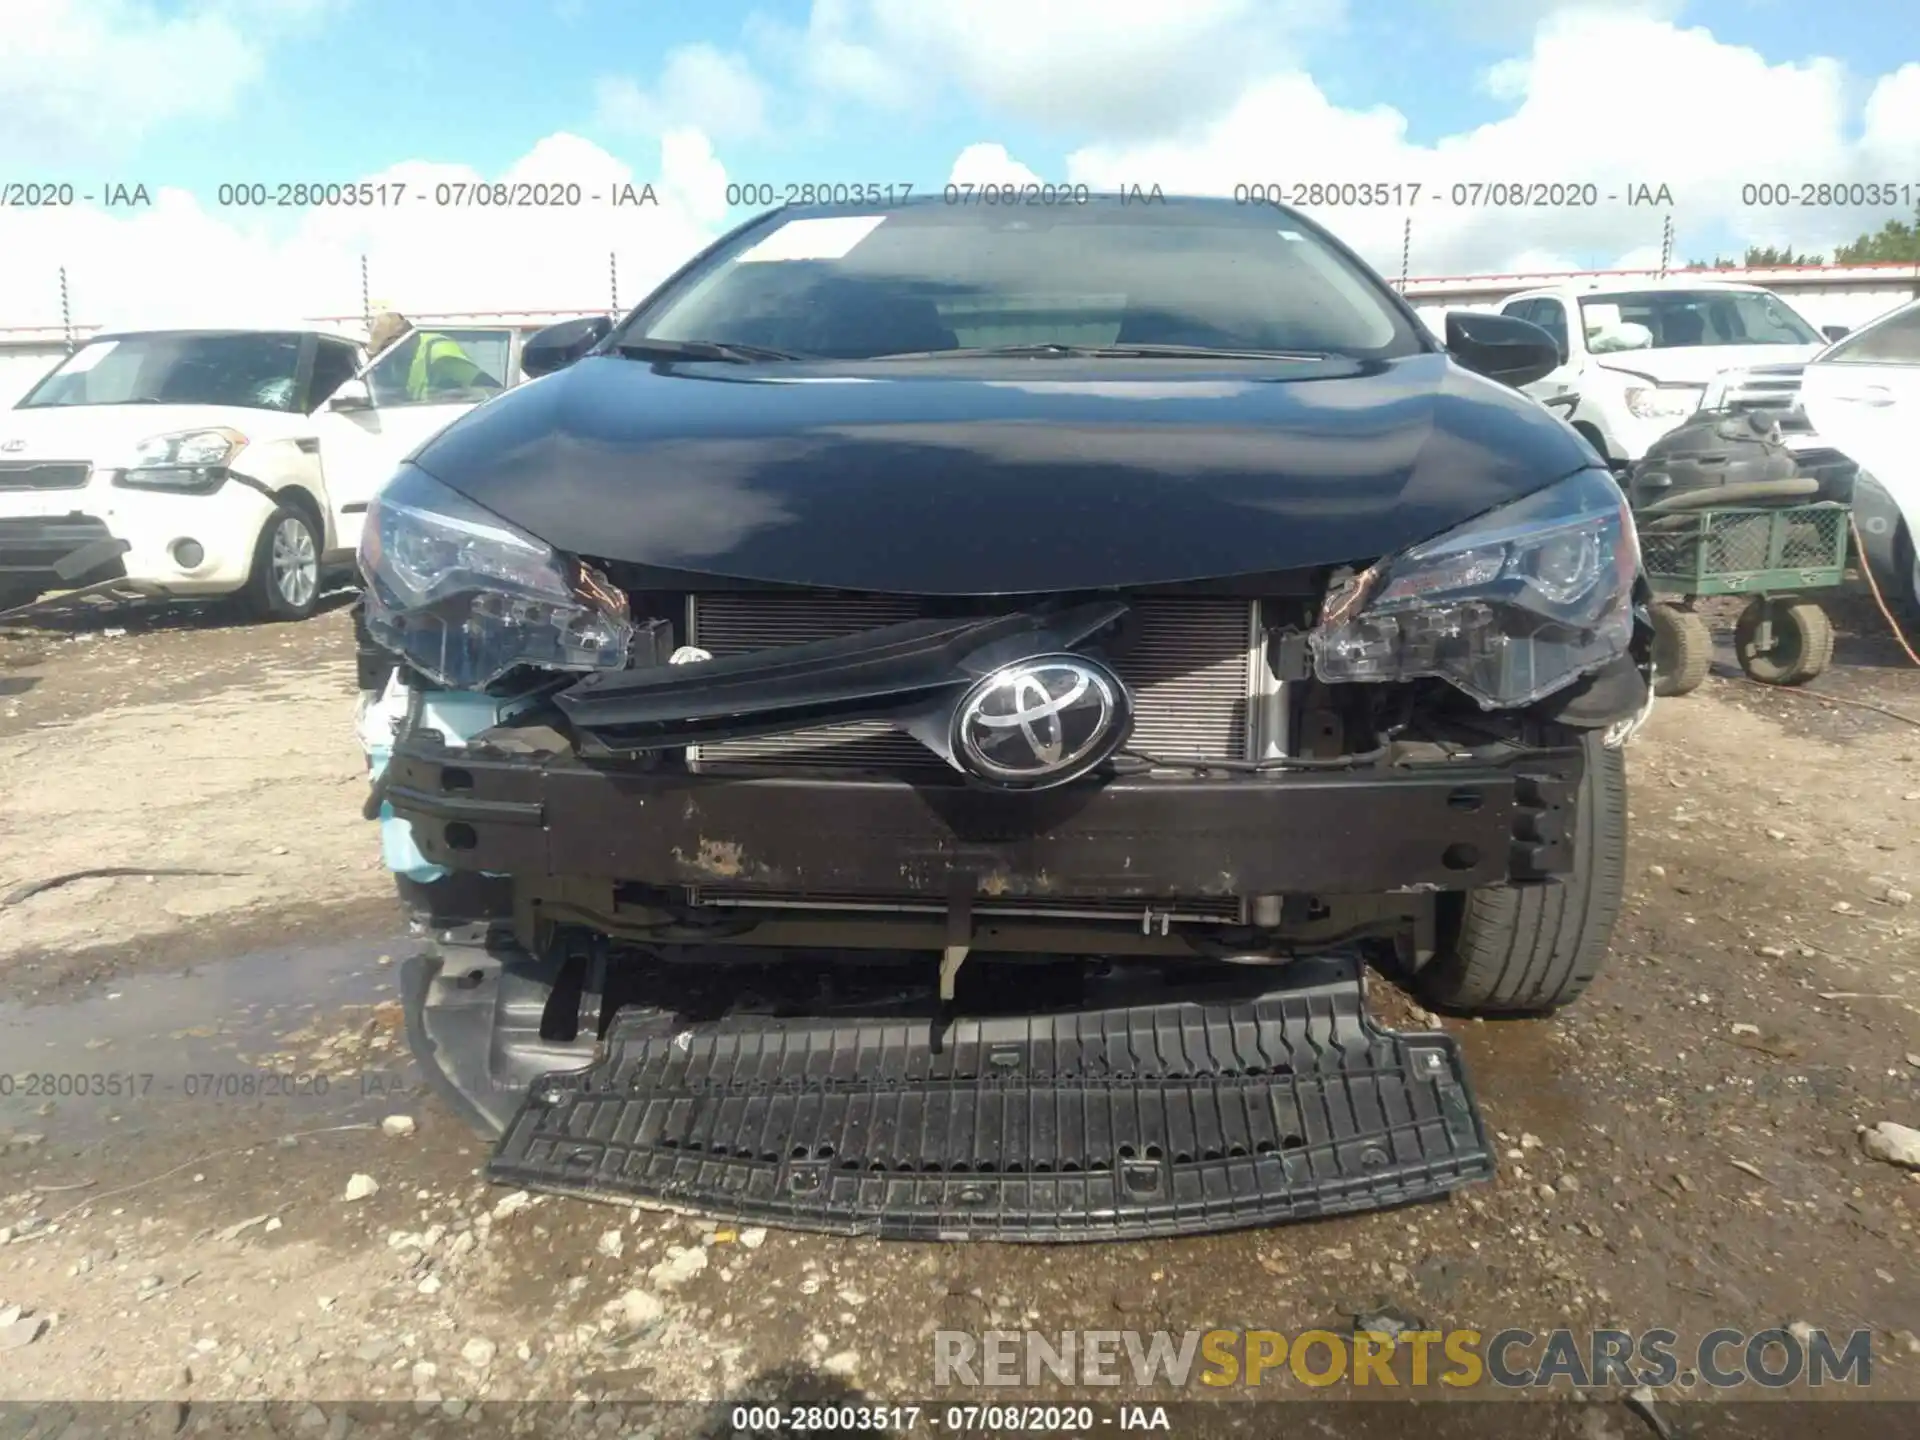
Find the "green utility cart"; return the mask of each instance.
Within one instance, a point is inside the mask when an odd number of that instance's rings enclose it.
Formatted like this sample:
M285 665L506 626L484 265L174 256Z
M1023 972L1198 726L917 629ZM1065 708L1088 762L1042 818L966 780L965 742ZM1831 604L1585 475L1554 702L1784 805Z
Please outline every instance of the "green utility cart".
M1796 506L1699 508L1644 515L1638 522L1644 565L1657 599L1653 609L1656 695L1688 694L1705 679L1712 657L1712 635L1705 621L1692 607L1700 598L1751 595L1736 624L1735 645L1739 664L1751 679L1773 685L1800 685L1821 674L1830 662L1833 645L1832 623L1820 603L1805 594L1842 584L1848 552L1850 506L1827 501Z

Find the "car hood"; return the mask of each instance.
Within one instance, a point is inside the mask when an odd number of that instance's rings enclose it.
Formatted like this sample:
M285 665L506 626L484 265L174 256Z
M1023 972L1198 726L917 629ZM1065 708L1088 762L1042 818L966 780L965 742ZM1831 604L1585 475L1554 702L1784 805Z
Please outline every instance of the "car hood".
M283 435L290 423L304 418L244 407L137 404L50 406L0 411L0 462L32 460L86 460L108 466L120 463L136 445L152 436L224 426L259 440Z
M1286 366L1173 362L1043 360L873 363L830 371L817 365L665 365L599 356L512 391L456 422L411 457L429 473L562 551L661 570L660 587L708 578L912 594L1021 594L1173 583L1377 559L1595 462L1584 441L1528 398L1429 353L1397 361Z
M1869 366L1816 364L1805 369L1798 398L1818 442L1840 452L1886 488L1915 533L1920 535L1920 407L1902 403L1902 391ZM1876 403L1862 404L1858 399L1865 392ZM1920 395L1920 385L1910 387Z
M1718 373L1733 368L1806 361L1822 347L1818 344L1798 345L1761 345L1689 347L1622 351L1592 357L1599 367L1667 385L1705 385Z

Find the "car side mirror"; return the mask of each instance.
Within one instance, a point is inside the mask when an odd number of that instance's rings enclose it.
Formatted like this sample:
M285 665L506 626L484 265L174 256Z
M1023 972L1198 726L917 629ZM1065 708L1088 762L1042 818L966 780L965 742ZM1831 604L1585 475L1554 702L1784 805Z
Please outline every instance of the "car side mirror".
M1829 342L1838 341L1850 333L1851 327L1843 325L1827 325L1821 327L1823 335Z
M1455 361L1468 370L1517 388L1545 376L1561 364L1558 345L1547 330L1516 317L1489 313L1456 311L1447 315L1446 348Z
M611 332L614 324L609 316L599 315L561 321L540 329L526 339L522 346L521 369L526 378L532 379L560 370L580 359Z
M326 405L329 410L343 413L369 410L373 408L372 396L366 381L357 378L347 380L328 398Z

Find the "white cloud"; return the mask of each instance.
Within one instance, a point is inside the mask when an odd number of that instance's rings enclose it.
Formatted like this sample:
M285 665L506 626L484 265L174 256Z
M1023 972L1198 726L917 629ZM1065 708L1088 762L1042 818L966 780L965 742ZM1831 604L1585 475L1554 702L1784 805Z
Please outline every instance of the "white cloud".
M1910 180L1914 157L1920 153L1920 63L1908 63L1897 71L1878 80L1864 107L1860 150L1869 163L1883 168L1877 173L1889 181Z
M725 171L704 134L681 128L663 136L652 181L657 205L615 207L611 198L628 184L638 196L648 178L584 138L566 134L550 135L498 176L484 176L470 167L410 160L364 178L408 190L402 206L311 209L291 233L275 234L254 210L212 209L184 190L162 190L151 209L107 212L89 205L14 213L7 221L8 264L0 267L0 315L11 328L60 325L59 269L66 266L75 324L160 325L209 322L208 316L266 318L361 314L360 255L367 255L373 302L422 313L483 310L604 310L611 304L610 257L617 256L621 304L630 305L715 235L724 212ZM578 183L582 204L559 208L436 205L436 187L474 186L482 180Z
M873 104L901 109L925 102L946 81L975 101L1010 118L1126 136L1150 134L1213 113L1240 83L1296 54L1300 40L1339 21L1344 0L1302 0L1283 6L1252 0L974 0L961 6L920 0L815 0L799 50L802 76L820 88Z
M0 159L29 162L38 167L67 167L112 157L156 127L180 120L224 116L263 75L267 51L342 0L200 0L181 9L164 9L150 0L9 0L0 27Z
M1742 184L1764 181L1910 180L1911 157L1920 151L1920 65L1908 65L1873 84L1860 111L1850 101L1856 85L1836 60L1771 65L1759 53L1630 9L1582 9L1559 12L1540 23L1528 52L1497 67L1496 88L1512 100L1510 115L1427 146L1408 141L1406 118L1390 106L1358 112L1339 108L1304 71L1271 74L1241 89L1221 116L1199 128L1150 140L1108 138L1070 153L1064 178L1101 187L1158 183L1170 191L1230 194L1237 183L1386 181L1423 186L1414 221L1411 269L1416 275L1508 268L1583 255L1658 256L1666 207L1634 207L1604 198L1638 185L1670 187L1679 242L1674 259L1685 263L1687 236L1726 229L1748 240L1818 250L1877 226L1894 211L1857 207L1759 209L1742 204ZM1454 182L1590 182L1603 198L1596 209L1477 209L1450 203ZM1390 275L1399 273L1404 209L1390 207L1317 210L1318 216Z
M818 91L889 109L905 109L927 93L925 81L862 34L865 23L865 0L814 0L805 29L797 33L763 15L750 25L765 46L788 55L803 82Z
M1023 185L1040 182L1041 178L1035 171L1013 159L1003 144L977 143L963 150L953 164L947 183L956 185L1013 184Z
M645 89L628 77L608 77L596 85L599 121L610 129L632 133L656 134L675 125L691 125L720 138L751 138L767 131L767 90L745 57L699 42L671 50L652 89Z

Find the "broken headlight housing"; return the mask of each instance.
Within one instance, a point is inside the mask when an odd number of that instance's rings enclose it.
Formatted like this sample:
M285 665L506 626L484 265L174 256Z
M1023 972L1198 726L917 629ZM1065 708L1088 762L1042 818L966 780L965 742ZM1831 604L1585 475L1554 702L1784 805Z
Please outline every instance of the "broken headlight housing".
M128 461L114 470L114 486L204 495L217 491L226 482L232 461L248 444L247 436L226 427L213 428L154 435L138 443Z
M1433 676L1448 681L1487 709L1518 707L1539 700L1627 651L1632 632L1632 595L1640 560L1637 535L1622 491L1605 471L1585 470L1378 563L1329 596L1310 640L1317 677L1328 682L1385 682Z
M632 634L626 596L593 568L559 552L411 465L404 465L369 504L357 559L366 585L364 616L370 636L434 681L456 689L481 690L521 665L569 672L624 667Z

